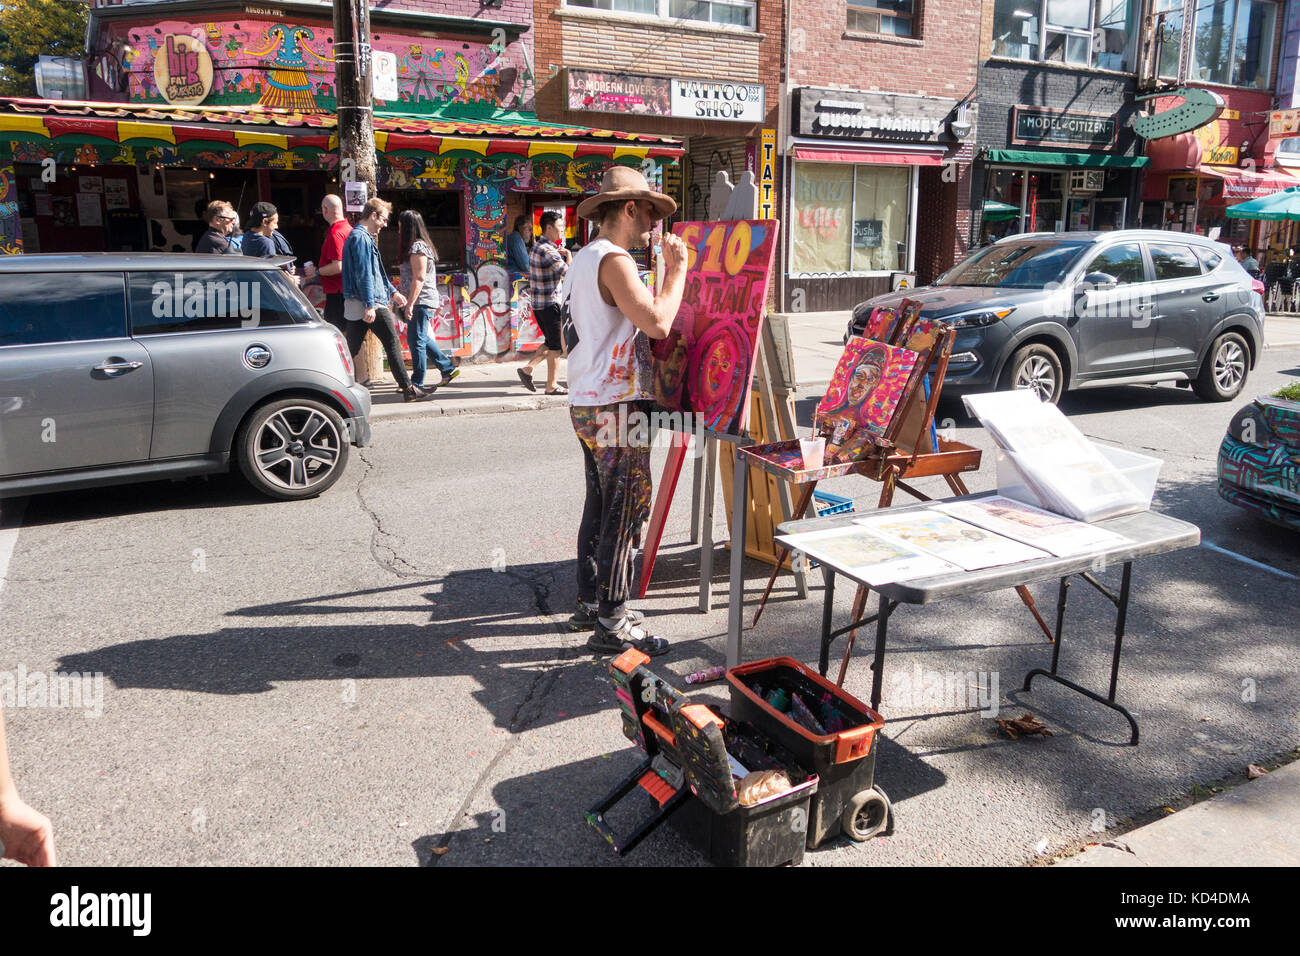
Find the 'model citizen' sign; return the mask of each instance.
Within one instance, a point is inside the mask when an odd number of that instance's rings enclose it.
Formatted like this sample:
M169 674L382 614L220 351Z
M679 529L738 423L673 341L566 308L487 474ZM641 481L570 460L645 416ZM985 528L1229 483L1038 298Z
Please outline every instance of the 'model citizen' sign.
M1012 143L1019 145L1050 145L1108 149L1115 145L1116 137L1115 116L1075 112L1055 112L1033 107L1016 106L1013 110L1013 128Z
M706 119L760 124L766 116L765 89L762 84L683 77L664 77L570 69L567 73L568 109L615 113L631 113L683 119Z

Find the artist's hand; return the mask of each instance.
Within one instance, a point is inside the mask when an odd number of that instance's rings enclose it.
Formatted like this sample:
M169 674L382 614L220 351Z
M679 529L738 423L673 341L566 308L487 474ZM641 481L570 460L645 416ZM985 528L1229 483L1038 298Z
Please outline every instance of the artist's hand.
M365 312L363 316L363 321L369 324L375 323L376 315L376 307L370 307Z
M663 238L662 245L662 253L666 272L685 271L687 256L687 250L685 244L679 236L668 232Z
M0 799L0 856L11 859L29 866L57 866L51 822L15 795L9 797Z

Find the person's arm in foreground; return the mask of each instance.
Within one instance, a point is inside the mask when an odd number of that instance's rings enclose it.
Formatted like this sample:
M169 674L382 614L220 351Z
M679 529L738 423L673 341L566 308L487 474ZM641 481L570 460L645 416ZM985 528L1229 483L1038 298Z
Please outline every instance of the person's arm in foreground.
M675 234L666 234L663 239L663 253L665 264L664 288L654 297L641 280L631 257L623 255L607 255L599 266L600 284L608 290L616 306L636 327L650 338L660 340L668 336L682 301L687 258L685 243Z
M55 866L56 860L51 823L47 818L30 807L18 795L10 773L4 730L3 712L0 710L0 858L9 858L30 866Z

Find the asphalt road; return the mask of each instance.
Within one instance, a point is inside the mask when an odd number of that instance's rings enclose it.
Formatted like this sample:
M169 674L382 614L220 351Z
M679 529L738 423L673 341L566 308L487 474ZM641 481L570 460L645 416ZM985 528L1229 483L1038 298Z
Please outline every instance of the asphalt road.
M33 497L20 518L13 502L0 510L0 671L103 673L102 715L32 705L6 712L19 791L54 821L61 862L84 865L269 864L700 864L693 851L665 827L622 861L585 825L581 814L637 762L620 724L605 670L562 625L574 602L572 544L582 501L581 459L564 409L378 423L373 447L354 456L342 481L318 501L265 504L233 478ZM839 840L806 856L806 865L1020 864L1162 805L1184 791L1300 743L1296 608L1300 603L1300 539L1221 502L1214 491L1215 452L1236 402L1211 406L1176 388L1128 387L1069 395L1062 406L1087 434L1165 459L1154 507L1200 525L1207 546L1138 563L1118 697L1140 715L1142 745L1130 748L1123 718L1049 683L1021 693L1021 675L1048 662L1049 648L1013 593L899 611L893 621L882 709L888 720L876 775L899 809L896 833L861 846ZM694 612L694 555L686 543L690 504L682 482L649 598L643 604L656 631L678 645L660 666L676 676L724 661L726 562L720 553L714 611ZM991 716L909 692L916 671L997 674L1004 717L1032 709L1056 734L1011 741L997 736ZM1097 593L1072 588L1062 671L1091 686L1105 687L1114 612ZM796 600L786 578L756 631L746 632L747 657L791 654L812 662L820 616L820 574L808 602ZM1268 351L1247 388L1259 394L1300 375L1300 349ZM970 483L975 491L995 486L989 442L980 428L944 407L958 438L985 448L987 461ZM858 478L826 484L870 509L878 488ZM866 699L871 674L859 653L846 686ZM747 564L751 603L767 574L763 564ZM1033 589L1042 610L1053 607L1055 586ZM851 590L839 588L839 613L846 616ZM700 692L721 699L723 684Z

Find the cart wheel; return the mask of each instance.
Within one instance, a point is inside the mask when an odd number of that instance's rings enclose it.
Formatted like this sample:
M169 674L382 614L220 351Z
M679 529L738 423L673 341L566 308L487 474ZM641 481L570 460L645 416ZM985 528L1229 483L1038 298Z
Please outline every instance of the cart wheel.
M893 835L895 830L897 813L895 806L887 795L886 791L877 784L872 788L883 797L888 805L888 816L887 825L880 835L885 836Z
M890 819L889 803L886 797L876 789L859 792L851 798L842 815L841 823L844 834L856 842L865 842L883 831Z

